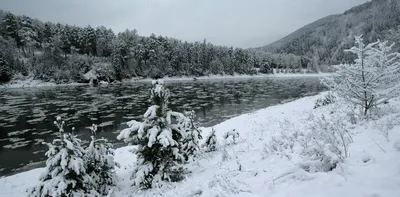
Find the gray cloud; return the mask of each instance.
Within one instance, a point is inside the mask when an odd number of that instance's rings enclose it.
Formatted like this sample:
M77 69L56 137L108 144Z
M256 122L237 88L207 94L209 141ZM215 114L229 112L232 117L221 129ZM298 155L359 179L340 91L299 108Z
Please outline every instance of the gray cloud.
M110 28L117 32L127 29L137 29L140 35L149 35L153 33L189 41L201 41L205 39L216 44L240 47L255 47L264 45L274 41L286 35L307 24L325 16L342 12L356 5L366 2L368 0L246 0L125 0L60 0L1 0L1 9L47 21L74 24L80 26L98 26L103 25Z

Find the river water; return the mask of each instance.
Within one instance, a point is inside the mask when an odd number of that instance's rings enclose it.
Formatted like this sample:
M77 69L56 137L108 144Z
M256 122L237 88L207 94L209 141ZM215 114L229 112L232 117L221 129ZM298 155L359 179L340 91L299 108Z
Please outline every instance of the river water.
M107 138L118 147L124 144L116 139L118 131L126 127L124 123L132 119L140 120L149 105L149 94L150 82L138 82L96 87L82 86L58 87L49 87L21 89L0 90L0 176L12 174L24 170L43 165L47 148L42 142L51 142L58 134L53 122L58 114L65 119L68 132L71 127L75 127L75 133L81 137L87 145L89 138L89 131L87 127L94 123L99 125L99 136ZM194 109L201 126L211 126L238 115L301 97L316 94L324 89L317 77L303 78L264 78L197 81L167 82L166 86L171 90L170 105L172 110L181 112L190 109Z

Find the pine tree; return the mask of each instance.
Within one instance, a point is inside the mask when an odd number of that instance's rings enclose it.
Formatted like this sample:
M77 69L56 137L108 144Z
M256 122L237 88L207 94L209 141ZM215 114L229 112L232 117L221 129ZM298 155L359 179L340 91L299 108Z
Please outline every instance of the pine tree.
M143 122L132 121L128 122L129 128L122 130L120 134L116 137L120 140L138 145L136 152L137 158L137 166L133 176L134 178L134 184L146 188L156 187L164 181L178 181L183 179L182 174L184 170L181 165L184 161L184 157L180 152L179 145L179 141L183 138L185 134L178 125L170 123L172 117L176 118L183 115L176 112L172 112L168 107L169 90L165 88L162 80L158 80L153 82L153 87L151 90L151 98L153 105L145 112Z
M216 151L217 139L215 134L216 130L213 128L212 127L212 132L207 136L205 142L202 146L206 148L206 152L211 152Z
M114 46L112 56L112 64L114 71L116 81L117 80L121 80L124 78L123 74L126 67L128 52L129 52L125 42L121 40L116 40L114 44Z
M21 40L21 44L25 57L27 54L26 55L26 50L27 48L28 52L32 52L33 47L37 45L37 33L34 28L31 18L30 18L26 16L22 16L19 21L20 23L20 27L18 31L18 35L20 36Z
M61 50L62 50L64 54L64 58L68 57L67 56L67 54L71 53L71 44L69 38L70 28L67 26L65 26L61 31L59 36L60 40L60 46L59 46Z
M11 80L11 73L10 66L6 59L2 53L1 51L0 53L0 83L5 82L7 82Z
M97 192L103 195L107 195L116 185L116 177L115 168L118 164L114 160L114 153L113 146L108 140L104 138L100 139L96 139L97 125L93 124L90 128L92 135L91 137L92 139L89 145L86 150L85 158L87 165L87 172L96 184L95 183L95 188Z
M89 26L84 29L84 42L85 50L87 54L96 55L97 53L96 48L97 50L96 43L96 31L90 26Z
M40 179L40 184L28 192L28 196L39 197L57 196L64 197L75 196L79 197L86 196L100 196L93 188L94 183L90 176L86 172L86 166L84 161L82 158L84 155L84 151L80 144L82 144L80 140L71 134L64 134L64 128L65 122L58 116L55 122L60 132L60 139L56 139L51 143L46 143L49 147L49 151L46 152L47 160L45 170Z
M112 30L111 29L107 29L103 26L96 28L96 36L97 34L96 44L97 50L96 48L97 54L97 56L102 57L107 57L111 56L112 52L112 42L115 38L115 36Z
M181 118L179 124L184 131L185 133L185 138L182 140L181 145L181 149L182 153L185 158L186 162L194 159L197 155L200 150L199 140L202 139L201 133L201 129L199 129L199 126L197 122L195 122L195 112L193 111L189 111L184 113L185 117Z
M45 23L42 34L43 34L43 42L46 43L50 43L52 39L52 38L54 35L52 29L53 26L55 26L51 23L47 22L48 23Z
M15 40L17 44L20 42L20 38L18 34L19 25L18 22L17 18L12 14L9 12L7 12L3 19L2 23L0 24L3 26L6 36L8 36L14 39L16 39Z

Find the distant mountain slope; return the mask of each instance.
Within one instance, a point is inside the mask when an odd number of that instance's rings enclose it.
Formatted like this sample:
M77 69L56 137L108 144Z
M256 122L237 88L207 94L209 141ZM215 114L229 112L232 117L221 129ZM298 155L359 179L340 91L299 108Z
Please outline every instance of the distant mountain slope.
M351 47L354 41L353 37L363 33L365 42L372 42L379 39L397 43L395 49L400 51L400 0L374 0L352 8L342 14L328 16L305 26L278 41L266 46L259 48L265 51L277 53L291 53L297 55L305 55L313 58L323 64L334 64L346 62L352 59L352 56L343 52L343 49Z

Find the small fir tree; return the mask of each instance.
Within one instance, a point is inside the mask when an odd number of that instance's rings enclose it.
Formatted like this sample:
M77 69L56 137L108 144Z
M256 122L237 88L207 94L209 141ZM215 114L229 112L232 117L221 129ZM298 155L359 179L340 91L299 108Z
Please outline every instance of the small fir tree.
M81 146L81 140L70 134L64 134L64 128L65 122L58 116L54 123L58 127L60 134L60 139L56 139L51 143L46 143L49 147L49 151L46 152L47 159L44 173L41 175L39 184L28 192L28 195L34 197L42 197L55 196L66 197L75 196L79 197L86 196L100 196L94 189L94 183L90 176L86 172L86 166L84 160L82 159L84 155L84 150Z
M95 187L96 191L103 195L107 195L116 185L116 179L115 166L119 166L114 160L114 155L113 144L109 143L107 139L103 138L99 139L96 139L97 125L93 124L90 128L92 136L91 137L92 140L86 150L85 158L87 165L87 172L96 184Z
M212 127L212 131L207 137L204 144L201 146L205 147L206 151L207 152L211 152L216 151L217 147L216 149L217 139L215 134L216 130L213 128Z
M153 105L145 112L143 122L132 121L128 122L129 128L122 130L117 138L126 142L133 143L138 145L136 152L137 158L137 166L133 176L134 178L134 184L146 188L156 187L164 181L178 181L183 179L182 175L183 171L182 165L184 158L180 151L179 143L185 134L178 125L171 123L171 118L174 117L176 118L183 115L179 113L171 111L168 107L169 90L165 88L162 80L153 81L153 87L151 90L151 98Z
M181 151L185 158L185 161L190 161L194 159L197 155L200 150L200 147L199 140L202 139L201 132L201 128L200 130L199 125L195 120L195 112L193 111L189 111L184 113L185 117L180 119L180 120L179 124L184 131L185 133L185 138L182 140L181 145Z

